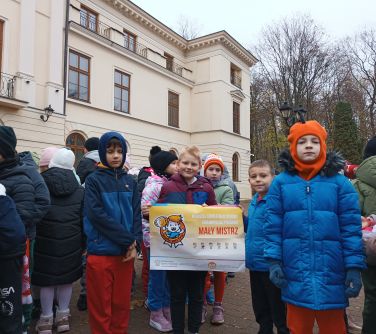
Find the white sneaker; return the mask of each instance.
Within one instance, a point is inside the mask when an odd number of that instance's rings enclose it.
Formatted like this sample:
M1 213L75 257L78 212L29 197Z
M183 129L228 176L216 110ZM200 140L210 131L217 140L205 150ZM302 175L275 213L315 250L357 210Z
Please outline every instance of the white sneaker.
M39 334L52 334L53 319L53 315L52 315L48 317L41 315L36 325L36 332Z
M63 311L56 310L55 326L57 327L57 332L60 333L65 332L70 330L70 325L69 320L70 314L69 310Z

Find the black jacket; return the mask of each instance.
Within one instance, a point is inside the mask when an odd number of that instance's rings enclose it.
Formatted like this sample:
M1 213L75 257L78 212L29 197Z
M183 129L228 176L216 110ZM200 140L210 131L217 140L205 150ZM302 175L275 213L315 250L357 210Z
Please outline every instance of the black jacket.
M18 213L17 213L14 201L8 196L0 196L0 259L20 256L25 253L25 240L26 242L25 228Z
M81 277L82 271L81 267L82 245L82 211L84 190L78 183L73 171L59 168L51 168L41 174L47 185L51 195L51 207L41 223L37 225L37 232L34 253L34 271L32 277L32 284L39 286L47 286L67 284L72 283Z
M93 172L98 168L97 164L100 160L99 158L98 151L91 151L87 153L86 153L84 157L80 160L77 167L76 172L80 179L82 185L83 183L84 185L87 176Z
M142 167L139 172L137 180L137 187L140 197L142 194L142 192L145 187L145 184L148 177L154 174L154 172L152 168L150 167Z

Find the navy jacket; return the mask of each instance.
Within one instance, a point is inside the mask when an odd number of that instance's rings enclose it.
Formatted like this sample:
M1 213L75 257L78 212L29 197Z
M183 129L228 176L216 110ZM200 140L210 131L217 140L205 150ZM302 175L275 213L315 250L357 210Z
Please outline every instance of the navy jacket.
M25 252L25 243L26 241L25 228L17 211L14 201L8 196L0 196L0 259L22 256Z
M264 271L264 272L269 270L269 265L264 257L265 236L264 235L264 226L266 218L266 204L267 196L263 197L260 201L258 193L256 193L253 198L249 205L248 212L248 219L245 230L246 232L245 244L246 252L246 267L253 271Z
M204 177L198 176L196 181L192 184L188 185L183 177L179 174L175 174L162 186L161 193L159 198L158 203L187 204L197 204L201 205L206 203L208 205L217 205L214 190L209 180Z
M84 228L87 239L88 254L103 255L125 255L128 248L133 242L142 240L140 198L137 188L136 181L121 168L114 169L100 165L98 169L92 173L86 178L85 187L84 214ZM121 141L123 148L123 152L126 152L126 144L122 136L115 132L111 132L104 135L104 144L101 139L99 150L100 157L103 165L108 165L105 160L106 154L106 142L115 137ZM123 154L123 164L125 160L125 154Z
M293 162L289 153L285 152L281 157L280 162L286 171L278 175L273 181L268 193L266 221L264 225L265 239L265 258L280 261L288 283L286 288L282 288L282 301L298 306L316 310L337 309L345 308L349 303L345 295L345 278L347 269L357 269L362 270L365 266L365 260L362 246L361 220L357 193L347 178L337 173L341 166L339 157L334 154L328 154L326 163L322 171L309 181L303 179L299 176L294 168Z

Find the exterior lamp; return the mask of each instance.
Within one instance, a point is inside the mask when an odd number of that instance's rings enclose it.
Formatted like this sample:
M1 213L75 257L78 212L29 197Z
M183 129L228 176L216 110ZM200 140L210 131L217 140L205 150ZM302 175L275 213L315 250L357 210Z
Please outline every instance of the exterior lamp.
M44 115L40 115L40 118L44 121L42 122L47 122L50 116L53 114L54 110L51 106L50 104L48 107L44 108L45 115L44 113Z
M281 103L283 104L279 107L279 111L281 112L282 117L286 123L286 125L290 128L294 123L298 122L305 123L305 115L307 111L304 109L302 105L300 105L296 108L292 108L288 103L286 100L285 102Z

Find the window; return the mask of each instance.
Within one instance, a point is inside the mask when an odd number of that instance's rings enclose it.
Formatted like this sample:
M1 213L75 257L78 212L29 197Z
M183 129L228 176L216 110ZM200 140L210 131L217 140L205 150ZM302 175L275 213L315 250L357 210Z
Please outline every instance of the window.
M234 153L232 157L232 177L233 181L238 182L239 180L239 161L238 154L236 153Z
M92 31L97 32L98 28L98 14L89 9L85 7L81 7L80 14L80 25Z
M130 77L129 75L121 72L117 70L115 70L114 81L114 109L125 113L129 113L129 101Z
M168 94L168 125L171 126L175 127L179 127L179 95L175 93L169 91Z
M170 71L173 71L173 58L174 60L173 56L169 55L168 53L164 53L164 57L166 57L166 69Z
M84 153L84 147L85 139L81 134L77 133L72 133L67 137L66 142L66 147L70 148L73 152L75 155L75 166L76 168L81 158L83 157Z
M89 102L89 92L90 70L90 59L82 54L77 53L73 51L69 51L69 69L68 92L68 97L84 101Z
M234 102L233 103L233 132L239 134L240 134L240 106L238 103Z
M232 64L231 63L230 74L230 80L231 84L232 84L241 89L241 69Z
M2 61L3 45L3 34L4 26L4 22L0 20L0 72L2 68Z
M136 35L133 34L129 32L124 30L124 47L131 51L135 52L136 50Z

